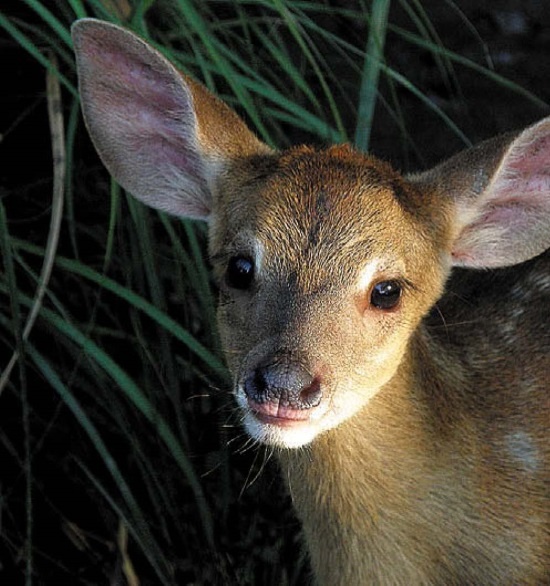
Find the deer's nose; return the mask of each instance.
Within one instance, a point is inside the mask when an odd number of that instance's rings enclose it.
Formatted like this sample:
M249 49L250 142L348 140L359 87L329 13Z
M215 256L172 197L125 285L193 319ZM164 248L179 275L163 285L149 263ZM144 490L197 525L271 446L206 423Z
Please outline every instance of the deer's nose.
M255 368L245 381L244 390L248 400L260 405L268 403L277 404L290 410L306 410L318 406L323 396L320 377L312 375L306 368L299 363L288 360L279 360L270 363L261 365Z

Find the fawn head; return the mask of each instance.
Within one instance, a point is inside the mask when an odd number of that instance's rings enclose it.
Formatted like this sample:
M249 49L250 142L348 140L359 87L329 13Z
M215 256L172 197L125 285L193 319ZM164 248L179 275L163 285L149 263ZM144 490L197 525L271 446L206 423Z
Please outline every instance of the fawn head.
M84 115L92 138L105 165L124 188L150 206L181 216L206 220L209 226L211 260L219 288L219 325L227 361L234 379L234 393L244 415L244 425L254 439L283 447L299 447L358 413L398 373L415 330L442 293L452 266L497 267L523 262L550 247L550 223L548 219L550 174L543 164L550 153L550 120L545 120L521 133L494 139L458 155L428 172L405 178L383 162L343 145L322 149L299 147L278 153L258 140L235 113L201 86L181 74L165 58L138 37L113 25L85 18L73 27Z

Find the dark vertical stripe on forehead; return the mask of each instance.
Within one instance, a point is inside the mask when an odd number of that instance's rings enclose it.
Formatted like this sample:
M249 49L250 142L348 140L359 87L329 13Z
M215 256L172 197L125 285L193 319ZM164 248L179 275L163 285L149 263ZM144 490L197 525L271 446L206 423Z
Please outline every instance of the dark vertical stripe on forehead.
M311 223L308 238L309 245L316 245L319 239L319 235L322 224L330 213L331 209L331 205L330 200L326 191L322 189L317 193L314 205L312 207L311 214Z

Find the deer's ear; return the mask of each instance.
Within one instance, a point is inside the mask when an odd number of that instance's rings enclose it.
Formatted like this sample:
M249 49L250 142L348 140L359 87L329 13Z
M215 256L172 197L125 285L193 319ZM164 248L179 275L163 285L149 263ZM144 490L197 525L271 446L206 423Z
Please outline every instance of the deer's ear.
M479 268L490 268L512 265L528 260L550 248L550 118L546 118L516 135L507 135L487 141L452 158L435 168L412 179L452 201L454 242L451 256L455 265Z
M73 25L72 32L75 48L83 113L92 140L104 164L119 183L136 197L151 206L176 215L204 219L208 218L212 209L212 194L218 177L234 159L270 151L248 129L234 112L199 84L184 77L158 51L129 31L108 23L92 19L82 19Z

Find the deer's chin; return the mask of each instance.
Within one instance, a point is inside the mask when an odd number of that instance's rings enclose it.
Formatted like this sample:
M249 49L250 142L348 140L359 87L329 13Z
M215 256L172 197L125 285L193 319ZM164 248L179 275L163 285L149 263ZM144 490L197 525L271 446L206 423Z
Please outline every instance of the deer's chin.
M243 422L246 430L253 439L264 444L281 448L298 448L306 445L312 442L323 429L318 423L310 419L292 420L270 416L267 417L250 410L246 410Z

